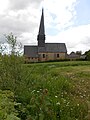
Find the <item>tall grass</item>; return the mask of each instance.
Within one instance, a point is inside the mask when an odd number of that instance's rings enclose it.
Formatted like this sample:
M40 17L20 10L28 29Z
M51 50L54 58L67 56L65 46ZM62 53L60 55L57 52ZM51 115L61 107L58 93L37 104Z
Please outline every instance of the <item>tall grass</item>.
M14 93L15 98L14 100L19 104L15 106L15 108L18 112L18 117L22 120L82 120L86 119L88 120L88 115L90 98L90 93L89 95L90 87L90 77L89 72L90 62L83 61L77 62L72 61L64 62L58 62L29 64L22 64L22 62L18 59L14 58L13 60L11 57L11 62L9 58L8 65L4 62L3 67L1 63L1 66L2 74L0 78L0 89L8 89ZM3 68L5 69L3 71L2 67Z

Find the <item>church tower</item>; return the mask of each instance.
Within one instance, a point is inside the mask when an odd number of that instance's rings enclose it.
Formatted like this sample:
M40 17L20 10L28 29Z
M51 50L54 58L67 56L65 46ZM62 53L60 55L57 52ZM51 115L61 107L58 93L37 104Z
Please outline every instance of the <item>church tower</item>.
M42 8L42 13L40 23L39 30L37 38L39 48L40 47L44 47L45 45L45 33L44 20L44 13Z

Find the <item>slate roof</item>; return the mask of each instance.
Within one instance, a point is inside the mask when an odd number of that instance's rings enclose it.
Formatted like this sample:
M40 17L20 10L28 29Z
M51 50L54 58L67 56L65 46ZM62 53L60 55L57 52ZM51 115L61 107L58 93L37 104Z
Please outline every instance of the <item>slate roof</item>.
M57 52L67 52L66 46L65 43L47 43L45 44L46 50L46 52L54 52L52 53Z
M65 43L45 43L45 47L40 47L38 48L38 52L48 52L52 53L65 52L63 53L67 52L66 46Z
M30 57L38 57L38 47L36 46L24 46L24 55Z

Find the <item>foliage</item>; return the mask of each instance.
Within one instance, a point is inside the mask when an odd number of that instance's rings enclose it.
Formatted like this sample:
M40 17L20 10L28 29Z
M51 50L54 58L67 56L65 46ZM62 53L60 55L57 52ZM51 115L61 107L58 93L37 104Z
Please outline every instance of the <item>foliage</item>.
M15 92L15 90L18 86L19 88L19 83L21 79L22 69L23 57L19 57L18 55L18 57L14 55L9 55L11 56L5 55L4 55L0 57L0 88L4 90L8 90L7 89L14 91L12 92Z
M13 106L15 111L11 110L13 113L8 115L7 119L5 120L12 120L16 119L17 120L20 118L22 120L76 120L76 119L80 120L84 120L84 119L88 114L88 108L87 101L90 101L89 90L90 86L89 81L90 83L90 75L88 71L90 70L90 62L88 61L79 61L81 62L74 61L62 62L58 62L31 64L23 64L23 57L17 56L13 55L9 55L11 56L4 55L0 57L0 89L5 90L10 90L12 94L13 91L13 99L9 98L8 100L10 104L12 100ZM6 108L2 110L8 109L8 107L5 103ZM1 115L3 115L2 112ZM87 82L84 81L86 80Z
M18 55L16 54L20 54L20 51L22 47L22 44L18 42L17 41L17 37L15 36L11 33L7 35L5 35L6 41L9 45L11 50L11 54Z
M18 102L22 103L21 107L16 109L20 112L19 116L22 120L29 119L27 120L31 119L40 120L38 119L44 120L48 120L52 119L57 120L61 119L62 120L74 120L78 119L79 120L83 120L86 116L88 114L87 101L89 101L89 90L87 89L87 85L89 89L89 84L90 83L85 82L84 81L83 86L81 81L86 78L88 82L89 82L90 78L88 72L85 76L86 71L81 73L82 67L83 69L86 65L87 71L90 66L90 62L64 62L60 63L56 62L58 63L44 63L34 64L24 65L24 69L27 71L29 71L26 76L25 82L19 87L23 89L19 89L18 96ZM85 89L80 89L83 87ZM24 84L23 88L22 86Z
M1 115L1 120L21 120L16 116L19 114L16 114L16 109L14 108L16 104L17 106L19 105L15 103L17 103L16 100L16 96L17 88L19 88L19 84L21 80L22 73L22 69L23 57L18 56L18 57L14 55L9 55L11 56L5 55L1 55L0 58L0 89L4 91L5 91L5 95L4 96L4 92L1 91L2 96L1 97L1 101L3 102L5 102L1 104L2 107L2 105L3 104L6 106L3 106L3 111L1 108L0 111L1 109L0 117ZM7 111L11 110L11 113ZM6 91L6 90L10 90L11 91ZM15 116L14 114L15 113ZM3 117L5 118L2 118Z
M77 56L78 55L82 55L82 51L76 51Z
M0 56L3 54L6 48L7 47L3 44L0 44Z
M18 114L14 107L16 103L15 101L14 103L14 94L10 91L4 91L0 90L0 120L20 120L17 116Z
M90 50L89 50L85 52L86 57L87 58L85 59L90 61Z

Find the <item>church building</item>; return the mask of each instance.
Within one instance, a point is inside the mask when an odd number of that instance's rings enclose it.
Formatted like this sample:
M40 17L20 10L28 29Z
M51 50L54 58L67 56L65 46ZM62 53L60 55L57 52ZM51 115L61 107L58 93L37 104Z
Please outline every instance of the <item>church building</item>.
M67 51L65 43L45 43L46 36L45 35L44 19L44 13L42 8L42 13L40 22L39 31L37 37L38 45L33 46L29 45L25 45L24 48L24 55L27 61L30 62L36 62L45 61L56 60L65 59L67 54Z

